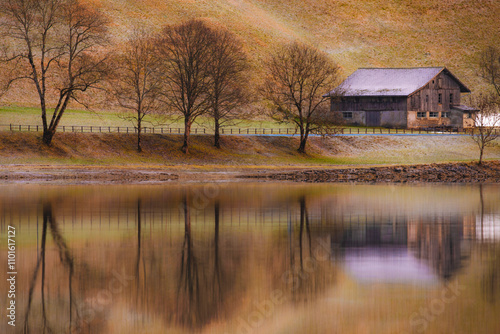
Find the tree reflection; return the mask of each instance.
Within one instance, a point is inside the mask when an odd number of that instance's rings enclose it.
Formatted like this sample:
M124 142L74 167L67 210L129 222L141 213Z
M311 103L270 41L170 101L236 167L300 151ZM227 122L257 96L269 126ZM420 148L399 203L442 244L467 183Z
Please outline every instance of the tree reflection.
M237 268L232 268L232 276L225 275L228 264L235 265L240 265L241 261L238 257L238 250L230 253L223 253L221 249L221 240L220 233L222 221L221 214L221 204L219 200L215 200L213 204L214 222L213 242L209 251L202 253L197 253L195 248L192 227L192 214L189 204L189 198L187 194L183 198L181 206L184 218L184 238L182 244L179 279L177 285L177 304L176 317L178 322L184 326L192 328L200 328L227 312L227 307L233 308L235 305L227 305L227 300L237 280L238 272Z
M220 212L220 201L216 200L214 207L214 259L213 282L213 299L216 303L217 307L221 305L223 301L223 287L221 283L222 281L222 268L220 264L219 240Z
M187 194L184 195L182 206L184 217L184 238L182 246L180 276L178 281L177 296L177 302L178 316L181 323L195 325L200 319L200 289L198 265L197 260L194 254L191 230L191 218Z
M285 274L281 276L284 280L290 290L292 299L296 302L314 299L320 292L325 290L327 286L330 286L335 279L336 268L331 261L331 247L327 237L322 233L317 233L313 238L313 232L311 226L311 219L308 207L308 202L305 195L301 195L298 200L300 209L298 239L298 250L294 245L293 229L290 225L288 243L290 265L289 270L285 270ZM297 253L298 251L298 263L296 263Z
M31 309L33 305L33 297L39 271L41 264L41 296L42 318L42 333L52 333L57 332L49 321L47 315L45 289L46 291L46 247L47 231L49 228L53 240L58 251L60 261L64 267L68 267L69 299L69 331L73 322L73 307L74 301L72 284L74 273L74 261L69 249L60 231L57 223L53 215L52 203L45 201L43 204L43 220L40 256L37 262L30 284L27 307L24 320L24 333L30 333L31 328L29 324Z
M137 250L136 259L135 274L137 281L137 286L139 286L139 273L141 254L141 200L140 197L137 201Z
M304 271L303 260L303 242L304 226L305 228L308 239L309 251L309 257L313 256L312 255L311 242L311 235L309 225L309 217L306 205L305 196L301 196L299 202L300 200L300 226L299 237L300 259L300 267L301 271Z

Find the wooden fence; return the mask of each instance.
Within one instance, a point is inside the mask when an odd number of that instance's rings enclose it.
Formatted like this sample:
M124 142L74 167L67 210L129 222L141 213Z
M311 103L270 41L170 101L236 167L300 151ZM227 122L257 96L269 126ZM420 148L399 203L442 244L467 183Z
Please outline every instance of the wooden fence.
M337 129L336 134L426 134L470 134L472 129L400 129L378 128L353 128L348 127ZM137 133L137 127L96 126L64 125L58 127L58 132L89 133ZM221 134L246 135L294 135L298 134L297 128L221 128ZM43 130L43 126L37 125L5 124L0 126L0 131L12 131L39 132ZM183 134L185 128L153 127L143 127L141 132L155 134ZM191 131L192 134L214 134L212 129L194 127ZM496 134L500 134L500 129L495 129Z
M67 125L63 126L59 126L57 132L88 133L137 133L137 128L133 127L100 126L94 126ZM295 128L220 128L221 134L287 134L291 135L299 133ZM12 131L37 132L43 131L43 127L40 125L33 125L5 124L0 126L0 130ZM142 133L161 134L184 134L184 128L146 127L142 127ZM213 130L206 128L198 128L196 127L191 129L191 134L213 134Z

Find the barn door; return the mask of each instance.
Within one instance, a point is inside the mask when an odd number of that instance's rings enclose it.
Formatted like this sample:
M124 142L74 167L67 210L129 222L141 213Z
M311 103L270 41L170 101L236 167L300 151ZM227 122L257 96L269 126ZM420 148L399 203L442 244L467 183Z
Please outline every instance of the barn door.
M369 126L377 127L381 125L381 112L379 111L367 111L366 114L366 125Z

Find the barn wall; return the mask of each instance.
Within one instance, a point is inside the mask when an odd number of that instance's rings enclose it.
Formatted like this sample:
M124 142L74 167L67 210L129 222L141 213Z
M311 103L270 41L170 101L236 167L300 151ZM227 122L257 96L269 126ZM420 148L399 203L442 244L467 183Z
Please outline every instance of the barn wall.
M426 117L420 118L417 117L417 111L408 111L408 117L407 121L409 129L426 128L438 127L443 126L451 126L451 118L445 118L441 117L440 113L438 113L438 117L429 117L429 112L426 113Z
M413 111L450 111L452 105L460 105L460 87L456 81L444 72L441 72L437 77L432 80L422 89L409 96L408 101L408 110ZM439 104L439 93L442 97L442 101ZM450 94L452 94L451 100L450 104Z
M388 111L382 111L381 114L381 126L386 127L406 128L407 126L407 122L406 111L402 110L392 110Z
M339 101L331 100L331 111L351 111L353 115L352 119L344 119L347 124L360 125L366 125L366 112L380 112L380 120L381 126L388 127L424 128L431 127L448 126L460 128L470 126L470 121L461 111L453 109L453 105L460 105L460 100L461 96L459 84L453 78L443 71L425 86L408 97L392 96L372 96L344 97ZM425 112L427 116L418 118L416 112ZM437 117L430 117L430 112L438 112ZM443 112L449 112L449 117L443 117ZM441 94L441 104L439 101L439 94Z
M406 111L407 108L406 97L384 97L345 97L340 101L332 101L331 106L332 110L339 111L373 111L396 110L401 110Z
M345 97L340 101L331 101L331 111L336 112L351 111L353 116L352 119L344 119L348 125L366 125L366 112L380 112L380 118L381 126L402 128L407 126L406 110L407 104L406 97Z

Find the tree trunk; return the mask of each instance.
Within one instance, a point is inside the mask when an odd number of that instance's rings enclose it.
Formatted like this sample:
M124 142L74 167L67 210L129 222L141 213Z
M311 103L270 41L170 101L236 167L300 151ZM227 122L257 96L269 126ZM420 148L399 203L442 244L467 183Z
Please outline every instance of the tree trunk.
M214 147L220 149L220 125L218 120L215 120L215 125L214 142Z
M300 142L300 144L298 150L299 153L305 153L306 151L306 144L308 136L308 131L304 131L304 129L301 129Z
M184 143L183 141L182 151L186 154L189 153L189 139L191 127L191 123L190 119L186 117L185 120Z
M481 146L480 149L480 155L478 165L482 165L483 154L484 150L484 146Z
M55 134L55 130L48 128L50 129L44 130L42 140L45 145L50 146L54 135Z
M59 102L57 107L53 114L51 122L47 128L46 123L46 119L42 114L42 119L44 123L43 143L47 145L51 145L52 140L62 116L67 108L69 101L71 95L69 93L64 99L61 106Z
M141 138L142 126L140 116L138 119L138 123L137 130L138 128L137 143L137 150L138 152L142 152L141 143Z

